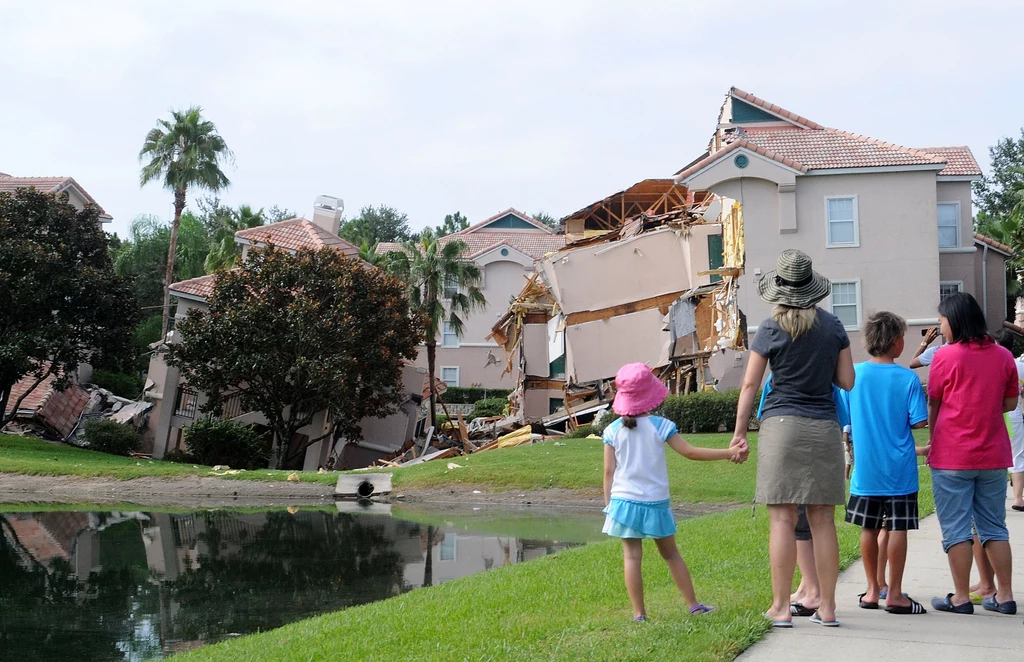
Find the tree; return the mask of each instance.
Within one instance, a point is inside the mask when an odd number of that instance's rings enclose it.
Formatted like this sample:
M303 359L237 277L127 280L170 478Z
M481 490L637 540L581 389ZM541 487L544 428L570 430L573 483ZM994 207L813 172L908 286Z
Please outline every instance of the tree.
M363 207L357 217L343 221L339 230L339 236L358 246L365 242L369 244L374 244L382 242L399 242L407 240L411 237L407 215L385 205L380 205L376 208L369 206Z
M481 271L477 265L464 259L467 249L466 243L458 238L442 243L428 227L418 241L407 241L402 250L390 252L387 257L387 269L406 283L411 309L414 315L426 321L426 339L431 425L435 424L436 391L434 382L437 338L445 324L460 338L464 331L464 318L474 310L486 306L486 300L480 289Z
M401 281L328 248L317 251L301 250L295 255L271 246L250 251L238 269L218 273L206 311L194 307L177 326L182 342L171 346L166 361L181 368L185 381L210 395L205 410L214 412L242 385L239 396L244 409L263 413L274 435L273 452L276 467L300 457L308 446L326 437L360 439L360 419L391 414L399 402L403 361L414 360L424 327L422 319L411 314ZM289 452L289 444L299 429L311 423L315 414L326 409L332 426L328 432Z
M378 267L384 266L385 256L378 253L377 250L377 244L371 244L364 241L360 246L359 257L365 262L373 266Z
M215 192L227 187L231 183L220 167L221 163L233 159L233 155L213 123L203 118L201 108L196 106L184 111L171 111L172 121L160 119L147 135L139 155L139 160L150 159L141 170L140 185L144 186L153 181L162 180L164 187L174 193L174 216L171 228L165 273L161 330L166 335L169 309L170 286L173 282L175 261L180 221L185 208L188 189L197 187Z
M437 226L434 232L435 237L441 237L456 233L469 227L469 221L458 211L453 214L446 215L441 225Z
M141 215L132 220L127 240L122 241L114 261L115 272L119 275L132 278L137 300L146 309L156 309L163 299L163 285L171 230L169 225L157 216ZM208 248L208 240L203 220L187 211L180 219L173 280L181 280L197 277L205 274L204 264Z
M277 223L278 222L291 219L297 216L295 212L277 205L273 205L265 212L264 216L267 224Z
M9 422L25 397L49 376L55 376L58 389L68 383L80 364L116 354L130 345L131 334L139 313L129 282L115 274L108 249L108 240L99 222L97 207L90 205L80 212L67 202L67 193L58 197L31 189L20 189L13 194L0 193L0 423ZM30 389L12 404L10 417L6 415L13 385L30 374L35 377Z
M243 204L236 209L228 209L226 214L218 214L210 236L210 249L205 261L204 266L206 273L232 268L237 265L241 255L241 251L235 240L235 232L264 225L266 221L263 208L255 211L248 205Z
M560 220L543 211L539 211L536 213L531 215L532 218L546 225L552 229L557 230L560 226Z
M989 148L991 163L991 174L980 181L974 183L974 191L979 209L989 215L995 217L1009 216L1024 203L1024 129L1021 129L1021 137L1017 139L1006 137L999 139L996 145Z

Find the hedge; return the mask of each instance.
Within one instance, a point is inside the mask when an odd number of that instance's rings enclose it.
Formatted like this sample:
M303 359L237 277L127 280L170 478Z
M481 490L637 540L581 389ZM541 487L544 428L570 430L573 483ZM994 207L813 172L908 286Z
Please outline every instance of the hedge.
M448 387L441 399L447 404L474 404L480 400L500 398L506 398L512 391L508 389L488 389L477 387Z
M499 416L503 414L508 404L507 398L490 398L478 400L474 404L474 409L470 418Z
M184 440L189 456L198 463L208 465L226 465L232 468L253 470L267 467L270 458L267 444L253 429L234 422L215 418L203 418L184 430Z
M119 423L108 419L98 418L85 420L84 438L91 450L112 454L126 456L132 451L137 450L139 443L137 431L132 425Z
M670 395L655 413L675 422L681 434L729 432L734 428L740 390L731 390L723 392L710 391L679 395ZM600 434L606 426L619 417L609 410L594 426L596 432ZM755 410L760 398L760 391L755 397ZM756 419L752 416L752 422L756 423Z

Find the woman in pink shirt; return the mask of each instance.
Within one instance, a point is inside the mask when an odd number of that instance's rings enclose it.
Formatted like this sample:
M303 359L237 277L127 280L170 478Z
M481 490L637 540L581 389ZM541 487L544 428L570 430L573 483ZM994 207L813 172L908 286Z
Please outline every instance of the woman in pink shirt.
M1011 583L1012 558L1005 521L1006 470L1012 463L1011 448L1003 413L1015 409L1018 393L1017 373L1012 354L989 338L983 312L974 298L967 293L957 293L942 301L939 307L939 318L943 336L950 342L935 356L928 379L930 447L928 462L931 468L934 500L955 590L943 598L933 598L932 605L936 610L964 614L974 613L969 592L973 537L971 527L973 521L980 541L996 575L998 592L982 602L985 609L1007 614L1017 613Z

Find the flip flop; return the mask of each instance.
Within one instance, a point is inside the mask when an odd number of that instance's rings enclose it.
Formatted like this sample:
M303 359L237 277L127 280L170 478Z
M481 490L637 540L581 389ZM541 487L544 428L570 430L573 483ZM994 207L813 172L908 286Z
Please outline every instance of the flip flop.
M792 621L782 621L772 620L771 625L772 628L783 629L790 629L794 627ZM762 616L770 620L771 620L767 615L763 613Z
M809 618L810 622L818 624L824 627L839 627L841 623L837 620L827 621L823 621L820 617L817 611Z
M909 606L895 605L887 605L884 610L889 613L901 615L913 615L926 614L927 610L918 602L912 599L910 599L911 604Z
M972 592L968 593L972 603L978 605L982 604L984 598L981 594L972 591Z
M878 602L872 602L864 601L863 598L867 593L862 593L857 596L858 598L859 607L863 609L875 610L880 608Z
M701 603L690 608L689 607L689 611L690 615L696 615L705 614L716 610L716 607L707 605Z
M804 617L808 617L814 614L815 609L809 608L798 602L795 602L790 604L790 611L793 616Z

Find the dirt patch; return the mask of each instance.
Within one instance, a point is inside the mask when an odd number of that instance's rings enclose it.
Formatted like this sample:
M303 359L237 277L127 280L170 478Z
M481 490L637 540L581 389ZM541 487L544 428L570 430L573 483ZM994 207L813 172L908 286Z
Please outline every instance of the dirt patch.
M306 483L235 480L194 476L167 478L144 477L127 480L62 476L36 476L12 474L0 474L0 503L37 503L130 504L150 506L211 507L246 507L327 504L333 503L334 485Z

